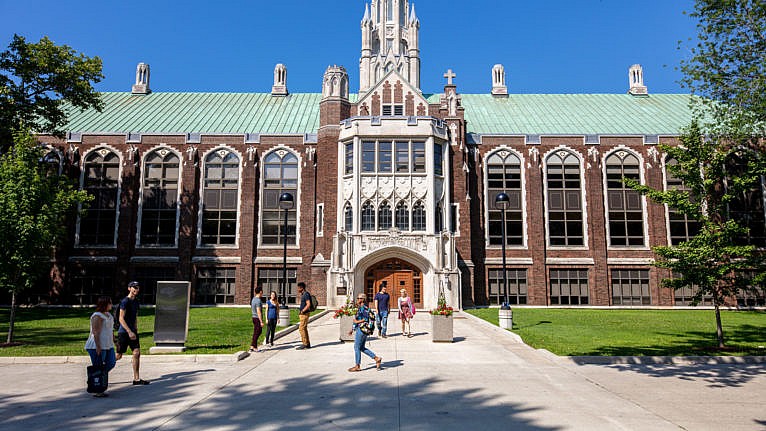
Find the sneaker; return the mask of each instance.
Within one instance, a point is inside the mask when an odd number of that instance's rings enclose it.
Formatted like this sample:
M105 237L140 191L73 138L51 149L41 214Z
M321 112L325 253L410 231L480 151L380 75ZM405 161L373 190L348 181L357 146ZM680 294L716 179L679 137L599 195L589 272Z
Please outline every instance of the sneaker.
M135 385L149 385L150 383L151 382L141 379L137 380L133 380L132 384Z
M108 397L109 395L106 393L97 393L93 395L93 397L98 398Z
M269 344L269 347L274 347L274 346L273 342Z

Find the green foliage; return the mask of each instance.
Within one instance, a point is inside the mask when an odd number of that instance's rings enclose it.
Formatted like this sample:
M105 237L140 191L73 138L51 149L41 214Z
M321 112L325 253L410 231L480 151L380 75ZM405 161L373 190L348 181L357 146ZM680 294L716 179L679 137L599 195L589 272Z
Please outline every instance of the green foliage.
M51 174L39 163L43 153L33 137L28 134L18 134L13 149L0 157L0 245L0 286L12 292L31 287L39 275L49 268L52 246L58 243L65 235L65 217L71 214L78 204L89 202L91 198L86 192L76 190L68 179L55 173Z
M62 107L65 102L81 110L92 108L101 111L103 104L92 85L103 80L101 59L97 57L90 58L78 53L66 45L58 46L45 36L38 43L28 43L23 36L15 35L6 51L0 53L0 150L12 145L14 132L25 129L38 133L49 133L63 138L67 121L66 113Z

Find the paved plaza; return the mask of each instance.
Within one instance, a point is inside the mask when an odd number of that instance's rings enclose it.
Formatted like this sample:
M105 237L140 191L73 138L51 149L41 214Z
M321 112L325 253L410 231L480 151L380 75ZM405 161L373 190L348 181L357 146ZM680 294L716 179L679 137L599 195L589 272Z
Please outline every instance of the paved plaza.
M762 363L714 364L587 364L532 349L510 334L464 313L456 313L454 323L455 343L431 343L429 314L419 312L413 324L414 338L401 337L395 316L388 325L394 330L386 340L373 337L368 346L383 358L384 370L376 371L372 360L363 355L362 372L350 373L346 369L353 365L353 344L338 342L339 322L326 315L311 323L312 350L294 350L301 343L297 331L280 338L275 346L236 362L233 355L142 356L141 376L152 381L151 386L131 386L130 358L124 358L110 375L109 398L97 399L85 393L85 358L0 358L0 430L262 430L537 430L766 430L766 366Z

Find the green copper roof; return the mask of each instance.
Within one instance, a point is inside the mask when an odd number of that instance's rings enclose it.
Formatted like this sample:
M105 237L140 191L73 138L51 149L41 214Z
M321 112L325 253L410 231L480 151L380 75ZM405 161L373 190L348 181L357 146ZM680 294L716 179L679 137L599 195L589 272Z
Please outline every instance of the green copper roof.
M291 94L286 97L274 97L267 93L151 93L147 95L116 93L101 93L105 105L102 113L91 110L81 112L76 109L69 109L70 123L67 130L88 133L209 133L238 133L293 134L315 133L319 127L319 103L322 95L318 93Z
M633 96L629 94L512 94L507 97L494 97L489 94L461 94L468 132L482 134L526 134L559 135L573 134L580 135L644 135L648 134L675 135L679 133L680 128L689 124L691 120L689 105L690 96L682 94L651 94L647 96ZM438 95L434 95L429 102L438 103Z
M70 120L68 131L87 133L145 133L168 134L188 133L225 134L233 133L292 134L316 133L319 127L319 104L322 96L318 93L298 93L283 97L274 97L267 93L152 93L148 95L135 95L125 92L101 93L105 104L102 114L92 110L81 112L74 108L67 109ZM465 108L468 132L481 134L602 135L673 135L690 122L691 117L688 105L690 96L681 94L651 94L647 96L634 96L627 94L513 94L506 97L494 97L488 94L462 94L462 103ZM429 103L439 103L439 94L427 95ZM350 97L352 104L358 97L354 94Z

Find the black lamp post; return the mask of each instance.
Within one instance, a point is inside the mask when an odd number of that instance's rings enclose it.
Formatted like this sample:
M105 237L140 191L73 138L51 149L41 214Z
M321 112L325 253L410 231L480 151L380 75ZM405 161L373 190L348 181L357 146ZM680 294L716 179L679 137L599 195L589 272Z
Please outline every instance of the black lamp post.
M283 268L281 292L281 297L280 301L282 307L286 306L287 275L287 240L288 218L288 213L291 208L293 208L294 203L294 199L292 194L285 192L280 195L279 200L279 207L284 210L283 250L284 250L283 257Z
M501 241L502 247L502 271L504 295L504 302L501 307L502 310L510 310L506 271L506 208L509 202L509 197L506 193L502 192L495 197L495 205L502 209L502 222L501 233L502 237Z

